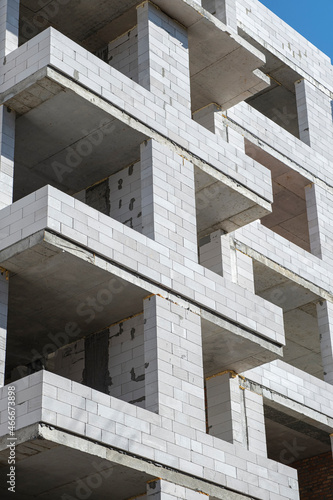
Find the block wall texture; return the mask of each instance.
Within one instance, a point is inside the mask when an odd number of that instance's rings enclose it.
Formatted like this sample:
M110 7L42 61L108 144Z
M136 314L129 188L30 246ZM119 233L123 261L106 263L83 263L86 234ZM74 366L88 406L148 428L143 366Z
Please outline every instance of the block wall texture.
M155 7L152 3L146 2L138 7L138 39L139 71L139 83L151 91L160 99L165 102L165 108L172 112L172 109L179 110L187 116L191 116L190 80L188 39L186 30Z
M68 432L100 442L163 464L167 467L180 469L187 474L221 483L233 490L262 500L266 500L271 496L272 500L298 500L297 485L297 472L291 468L216 438L181 422L173 421L171 428L166 425L171 421L164 417L153 413L46 371L41 371L15 382L18 408L16 426L17 430L40 421ZM0 388L0 436L5 435L8 429L7 388Z
M142 218L141 195L141 166L140 161L112 175L105 180L78 193L74 197L79 200L102 213L109 216L125 225L142 233Z
M171 249L174 254L186 256L190 261L198 262L195 195L194 167L191 163L167 148L162 146L155 141L151 140L141 146L141 176L142 198L142 218L143 234L149 237Z
M17 35L10 25L17 15L17 1L8 4L0 0L0 55L7 54L1 74L0 90L7 98L30 78L62 78L62 86L94 94L89 105L98 104L111 116L144 136L135 163L72 197L49 185L12 204L15 113L0 109L0 253L38 236L45 242L51 235L94 256L90 262L107 272L111 269L133 285L148 291L141 314L126 319L58 350L47 359L47 370L16 381L18 408L17 429L42 422L70 433L162 465L171 472L178 471L259 500L299 500L296 471L267 457L263 398L308 419L328 434L333 418L333 317L331 293L333 174L326 165L331 156L333 134L331 113L332 69L327 58L255 0L192 0L170 3L189 13L203 5L226 25L233 40L238 27L304 78L296 85L301 141L243 102L222 114L218 104L212 103L191 116L189 30L147 1L137 8L138 25L108 44L108 64L51 28L17 49ZM202 315L213 314L227 320L231 333L234 326L245 331L247 343L255 336L276 347L285 343L282 309L255 294L252 258L271 264L306 289L317 286L317 312L325 382L280 360L257 367L240 376L230 370L206 381L207 412L205 409ZM246 153L244 138L307 178L306 199L310 234L311 254L262 226L259 221L248 224L251 210L272 203L271 171ZM240 229L227 235L220 228L200 240L198 254L195 173L213 168L217 178L250 203ZM310 491L323 500L331 462L322 456L304 460L298 467L302 496ZM205 494L156 478L141 498L201 500ZM0 273L0 373L3 377L9 281ZM4 389L0 389L0 435L4 436L8 428ZM262 362L273 357L263 348L258 357ZM307 467L317 470L310 479Z
M83 377L85 365L85 346L83 339L63 347L57 350L53 353L49 355L45 362L47 370L51 372L79 383L83 383Z
M109 328L109 372L111 381L109 390L109 394L120 399L144 408L146 407L145 399L146 401L145 379L146 373L144 345L144 316L143 313Z
M138 83L138 30L136 26L134 28L111 42L108 46L108 61L111 66L118 70L129 78Z
M203 371L201 324L200 316L158 296L154 296L144 301L144 313L146 321L144 331L145 363L147 367L145 380L146 386L146 408L191 428L205 431L206 427L204 404Z
M302 80L295 84L298 113L300 139L326 158L331 159L332 155L333 133L333 119L332 96L326 95L322 91L306 80Z
M18 28L19 8L20 0L14 0L10 2L6 0L1 0L0 5L0 57L1 59L9 53L14 50L18 47Z
M4 106L1 106L0 111L0 209L4 208L12 203L13 195L14 163L15 133L15 113ZM0 235L3 235L0 229Z
M1 388L4 384L5 367L6 351L7 328L8 306L9 281L5 271L0 269L0 386Z

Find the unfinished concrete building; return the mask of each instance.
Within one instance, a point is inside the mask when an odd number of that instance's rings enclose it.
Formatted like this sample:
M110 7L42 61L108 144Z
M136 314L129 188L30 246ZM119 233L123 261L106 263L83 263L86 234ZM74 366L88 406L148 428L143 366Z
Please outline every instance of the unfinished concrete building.
M333 76L331 60L256 0L0 0L0 453L1 499L12 498L11 481L15 483L16 500L125 500L130 499L165 500L328 500L333 498L333 251L333 130L332 119ZM15 408L14 430L10 408Z

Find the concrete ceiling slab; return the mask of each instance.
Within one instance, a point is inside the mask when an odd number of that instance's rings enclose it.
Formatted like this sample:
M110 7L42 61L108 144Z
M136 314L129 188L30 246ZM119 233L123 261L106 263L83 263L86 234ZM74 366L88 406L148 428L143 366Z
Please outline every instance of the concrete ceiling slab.
M252 209L259 213L260 209L253 201L243 196L224 184L218 181L207 173L195 167L196 204L197 218L197 226L199 239L219 229L229 232L235 230L243 225L242 214L247 213L248 218L248 211ZM265 209L261 210L266 213Z
M225 322L221 321L209 314L202 312L202 331L203 351L204 369L205 377L211 376L226 370L232 370L238 373L254 368L277 358L282 355L282 348L278 348L271 345L266 341L253 334L244 331Z
M245 140L245 146L246 154L263 165L271 171L272 177L273 195L274 201L272 207L272 213L262 218L260 223L299 246L307 251L310 251L309 233L305 195L305 188L311 181L290 168L286 165L258 147Z
M62 338L67 337L68 342L74 341L87 335L101 330L120 320L142 311L144 298L150 293L146 290L130 284L90 263L54 246L42 242L18 254L3 263L12 273L10 280L6 370L11 371L15 366L29 364L35 359L57 349Z
M139 159L140 155L140 144L148 137L110 116L110 115L69 90L62 89L59 93L18 118L16 128L15 169L14 195L16 200L49 183L69 194L77 192L112 174Z
M48 184L61 190L68 194L74 194L108 177L140 159L140 144L149 138L150 131L143 133L135 128L135 123L128 125L92 103L88 92L86 98L79 95L74 91L64 86L56 85L52 88L52 80L43 75L39 81L31 83L32 87L38 85L53 89L48 100L37 102L36 106L17 118L14 181L14 202ZM198 232L200 238L218 229L230 232L269 213L270 205L242 186L234 184L219 171L209 165L200 162L200 166L195 166L195 172ZM21 107L25 105L25 97L30 85L14 97ZM13 98L8 102L13 106Z
M319 299L319 297L303 287L283 276L279 273L271 269L257 261L254 261L254 280L256 293L267 300L277 305L283 309L285 313L299 307L315 301Z
M212 102L218 103L225 109L266 88L268 84L266 77L256 70L266 61L261 52L235 33L229 33L227 27L213 16L199 7L195 8L185 0L154 0L155 4L168 15L188 28L190 52L190 69L192 80L192 109L196 110ZM111 41L132 28L136 23L136 7L142 2L137 0L97 0L92 3L87 0L74 0L52 8L49 4L45 6L36 7L36 3L29 0L22 0L21 4L20 43L23 43L47 27L51 26L89 50L94 52L104 47Z
M14 496L18 500L28 500L35 498L42 500L59 500L64 494L66 498L89 498L93 500L123 500L146 493L146 482L155 478L144 472L102 459L79 450L36 439L17 446L16 481L16 492ZM0 478L1 500L12 499L13 493L7 491L6 476L8 465L4 461L8 456L7 451L1 453ZM36 450L36 444L41 446Z
M318 296L277 272L254 260L253 262L255 289L257 294L284 309L284 323L286 339L286 345L283 351L283 360L292 365L322 380L323 376L320 342L316 311L316 303L319 298Z
M322 432L320 431L309 434L305 434L306 430L304 425L295 419L292 423L288 423L288 425L293 425L295 429L289 427L283 424L266 417L265 422L267 441L267 447L268 457L273 460L289 465L300 460L318 455L330 451L329 435L327 434L326 442L323 442ZM303 432L299 432L302 427ZM271 412L268 413L272 417Z

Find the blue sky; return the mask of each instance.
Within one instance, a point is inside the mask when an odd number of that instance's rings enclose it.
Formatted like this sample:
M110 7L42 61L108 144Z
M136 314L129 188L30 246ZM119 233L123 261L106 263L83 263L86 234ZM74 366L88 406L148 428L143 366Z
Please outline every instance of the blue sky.
M333 0L259 0L266 6L305 37L333 60Z

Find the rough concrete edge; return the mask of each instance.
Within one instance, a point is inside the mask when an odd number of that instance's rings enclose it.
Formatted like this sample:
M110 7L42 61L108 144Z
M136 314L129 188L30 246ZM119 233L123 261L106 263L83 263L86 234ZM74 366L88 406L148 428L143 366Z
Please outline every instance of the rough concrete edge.
M199 491L222 500L250 500L252 497L236 493L221 486L216 485L209 482L176 470L169 469L158 463L153 463L137 456L114 449L95 441L91 441L85 437L76 436L64 431L40 422L37 426L39 438L56 443L59 445L73 448L111 462L130 468L144 472L155 477L158 477L195 491Z
M245 376L243 383L245 389L260 395L265 399L268 405L274 408L280 408L281 412L283 407L288 410L288 414L295 414L299 420L310 422L316 427L329 433L332 433L333 429L333 418L318 411L306 405L296 401L272 389L268 388L263 385L251 380L250 376Z
M333 303L333 295L331 292L324 289L316 285L304 278L299 275L293 271L288 269L280 264L258 252L250 247L246 244L239 241L236 236L234 239L236 249L260 263L273 270L290 280L294 282L318 296L318 301L320 297Z

